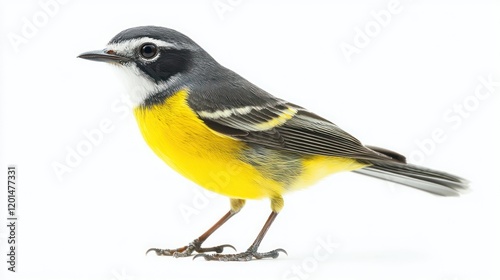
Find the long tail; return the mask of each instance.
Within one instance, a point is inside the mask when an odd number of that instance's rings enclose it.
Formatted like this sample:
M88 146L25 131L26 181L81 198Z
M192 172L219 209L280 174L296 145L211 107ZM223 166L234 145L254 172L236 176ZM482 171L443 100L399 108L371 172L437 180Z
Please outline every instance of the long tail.
M365 175L393 182L401 184L434 194L444 196L457 196L462 192L468 189L469 182L466 180L457 176L443 172L426 168L419 166L405 163L404 159L405 158L395 153L384 149L373 147L368 147L371 149L381 153L385 154L394 158L396 155L402 158L401 162L372 162L373 165L354 171L354 172Z

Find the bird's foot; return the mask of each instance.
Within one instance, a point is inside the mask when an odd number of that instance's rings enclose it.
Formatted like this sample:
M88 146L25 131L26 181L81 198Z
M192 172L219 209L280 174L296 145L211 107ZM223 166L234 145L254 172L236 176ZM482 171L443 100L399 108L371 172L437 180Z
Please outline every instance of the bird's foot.
M231 248L236 251L235 247L231 245L227 244L211 247L202 248L201 245L203 243L196 239L188 245L175 249L165 249L151 248L145 253L147 254L153 250L158 256L171 256L176 258L181 257L186 257L191 256L193 252L202 253L210 252L221 253L223 252L224 248Z
M220 261L249 261L253 259L276 258L278 257L280 252L287 254L286 250L279 248L281 249L276 249L268 252L260 253L255 250L250 249L245 252L234 254L207 254L201 253L194 256L193 259L195 259L199 257L203 257L204 259L209 261L213 260Z

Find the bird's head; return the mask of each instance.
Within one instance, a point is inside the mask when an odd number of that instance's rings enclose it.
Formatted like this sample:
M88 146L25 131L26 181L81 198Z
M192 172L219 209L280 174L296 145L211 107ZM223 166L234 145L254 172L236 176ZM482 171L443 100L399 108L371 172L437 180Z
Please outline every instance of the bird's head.
M124 30L111 39L104 49L82 53L77 57L90 60L105 62L117 66L128 85L127 85L132 102L136 105L141 105L149 98L157 94L182 86L187 76L196 72L201 69L217 64L206 52L193 41L182 33L167 28L154 26L143 26Z

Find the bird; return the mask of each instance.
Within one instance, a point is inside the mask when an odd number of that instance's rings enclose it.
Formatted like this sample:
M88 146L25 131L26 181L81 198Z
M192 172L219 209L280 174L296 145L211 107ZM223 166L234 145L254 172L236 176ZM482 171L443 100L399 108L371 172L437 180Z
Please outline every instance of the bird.
M311 186L324 177L339 172L349 171L397 183L440 196L458 196L469 188L469 183L466 179L447 173L408 163L403 155L387 149L362 144L359 140L332 122L303 107L274 96L219 63L201 47L186 35L173 29L157 26L140 26L123 30L113 37L103 49L81 53L78 58L112 64L125 82L139 129L145 141L156 155L175 171L204 188L229 198L230 202L229 211L208 230L185 246L172 249L151 248L145 253L154 252L160 256L203 258L208 261L245 261L274 258L288 253L281 248L265 252L258 251L261 242L284 205L283 194ZM202 246L206 239L243 208L246 200L270 199L271 212L264 225L253 242L246 251L224 254L224 249L236 249L230 244L208 247Z

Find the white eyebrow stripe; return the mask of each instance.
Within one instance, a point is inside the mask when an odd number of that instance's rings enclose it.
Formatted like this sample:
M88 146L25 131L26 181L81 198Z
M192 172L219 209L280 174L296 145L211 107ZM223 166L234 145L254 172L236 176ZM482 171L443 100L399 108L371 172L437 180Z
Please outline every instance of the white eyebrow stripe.
M160 47L170 48L175 49L180 49L177 45L148 37L141 37L143 38L132 39L116 43L107 44L106 49L108 50L112 50L119 54L132 56L134 54L135 50L143 44L148 43L152 43Z

